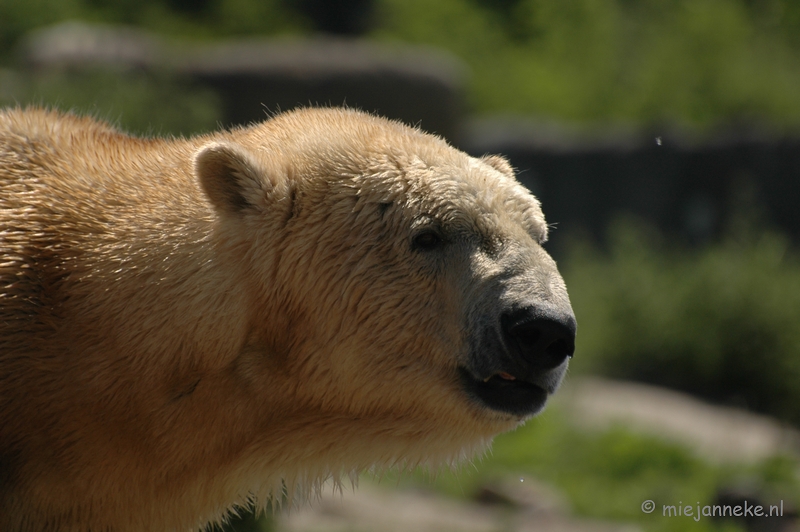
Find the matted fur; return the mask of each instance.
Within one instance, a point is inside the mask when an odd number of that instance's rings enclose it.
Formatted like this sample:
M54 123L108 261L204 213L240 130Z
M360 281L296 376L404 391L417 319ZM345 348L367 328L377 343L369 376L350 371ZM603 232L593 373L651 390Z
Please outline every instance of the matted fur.
M522 419L488 409L464 394L456 372L470 349L469 323L518 293L568 308L570 304L554 263L540 247L548 230L537 201L514 180L510 166L501 158L474 159L417 130L355 111L310 109L284 114L258 125L189 139L137 139L89 118L35 109L0 112L0 531L123 531L192 530L222 517L233 504L255 501L261 506L285 493L304 496L330 477L346 478L363 469L453 462L468 458ZM418 227L446 227L448 246L429 252L414 251L411 238Z

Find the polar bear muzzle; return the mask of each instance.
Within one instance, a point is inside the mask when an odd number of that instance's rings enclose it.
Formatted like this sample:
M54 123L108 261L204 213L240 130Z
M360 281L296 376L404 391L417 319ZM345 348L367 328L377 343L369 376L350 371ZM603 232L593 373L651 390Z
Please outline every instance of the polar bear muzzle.
M548 396L556 391L564 375L575 348L576 321L572 312L538 306L531 306L525 308L502 313L497 323L485 328L478 347L470 358L470 368L460 368L461 381L468 394L484 406L494 410L520 417L526 417L538 413L544 406Z

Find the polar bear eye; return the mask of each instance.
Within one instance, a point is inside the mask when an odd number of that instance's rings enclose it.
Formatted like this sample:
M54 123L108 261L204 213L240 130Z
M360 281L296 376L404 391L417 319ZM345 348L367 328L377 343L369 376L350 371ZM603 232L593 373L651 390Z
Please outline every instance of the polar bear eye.
M444 242L444 240L438 232L432 229L426 229L421 231L413 237L412 246L415 250L422 251L430 251L439 248Z

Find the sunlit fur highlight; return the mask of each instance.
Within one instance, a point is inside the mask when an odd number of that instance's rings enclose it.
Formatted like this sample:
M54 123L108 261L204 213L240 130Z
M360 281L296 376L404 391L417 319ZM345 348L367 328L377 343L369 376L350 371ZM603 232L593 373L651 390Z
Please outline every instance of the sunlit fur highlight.
M361 470L459 463L486 448L492 437L522 421L475 404L461 390L455 371L468 352L467 316L484 311L485 280L534 270L541 284L527 283L543 300L566 300L566 291L551 259L539 247L548 233L538 202L514 180L510 166L500 158L477 160L418 130L354 111L307 109L278 116L259 125L187 139L134 138L92 119L38 109L0 112L0 530L32 532L194 530L223 516L234 505L306 497L328 479L347 479ZM412 229L428 215L461 239L442 257L436 259L411 251ZM525 251L509 268L479 250L483 243Z

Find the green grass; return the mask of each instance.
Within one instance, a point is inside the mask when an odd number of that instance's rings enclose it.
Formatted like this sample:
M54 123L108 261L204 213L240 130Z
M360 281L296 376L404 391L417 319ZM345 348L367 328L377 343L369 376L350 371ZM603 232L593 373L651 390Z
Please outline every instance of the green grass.
M787 505L797 506L800 501L800 484L796 475L799 464L795 458L774 457L757 464L711 464L695 455L687 448L652 437L632 432L620 425L604 431L585 431L569 423L564 412L551 409L513 432L498 437L490 453L481 460L456 472L441 472L434 476L419 471L396 482L401 486L428 486L455 498L471 498L485 483L502 479L538 479L555 487L568 498L573 516L634 523L649 531L718 531L717 524L706 518L697 522L687 517L662 517L663 505L689 504L693 506L712 504L718 488L743 482L756 487L768 504L783 499ZM655 501L657 510L651 514L642 513L641 506L645 500ZM395 479L391 476L381 483L392 486ZM735 523L729 523L731 531L737 529Z
M446 470L433 472L418 470L411 473L386 472L377 479L385 489L424 488L456 499L472 500L482 487L500 481L543 482L555 488L568 502L568 516L635 524L648 532L711 532L744 530L743 520L730 520L722 523L703 517L697 522L689 517L664 517L663 505L712 505L718 489L745 484L760 495L765 504L775 504L782 499L787 508L800 505L800 482L797 473L800 463L795 457L775 456L755 464L730 463L712 464L692 453L688 448L650 436L632 432L621 425L605 430L584 430L569 422L566 412L555 407L512 432L497 437L491 451L482 458L461 466L455 471ZM274 525L269 517L257 520L248 514L226 527L216 528L212 532L268 532ZM656 509L651 515L641 511L642 503L648 500L655 501ZM362 483L377 480L373 474L363 474Z

